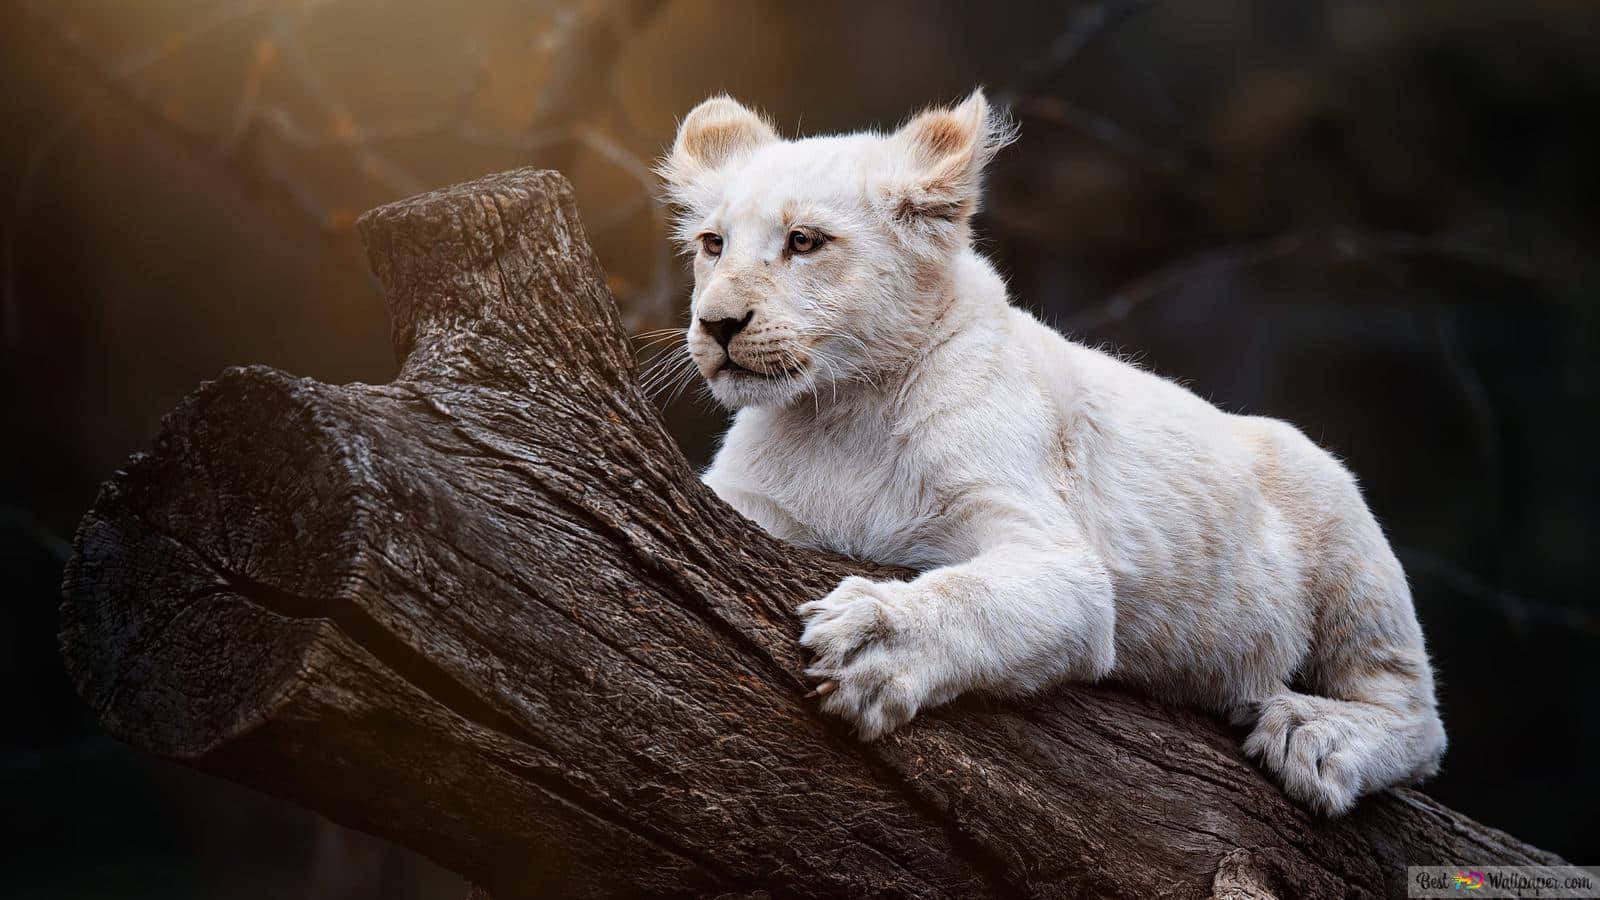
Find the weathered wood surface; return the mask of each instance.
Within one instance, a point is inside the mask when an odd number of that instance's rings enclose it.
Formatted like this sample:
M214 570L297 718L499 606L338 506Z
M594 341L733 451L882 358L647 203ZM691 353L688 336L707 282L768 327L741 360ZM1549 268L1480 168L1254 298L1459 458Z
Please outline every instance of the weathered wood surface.
M1403 896L1406 863L1548 864L1560 861L1408 790L1368 799L1347 819L1323 822L1292 806L1237 750L1238 735L1209 718L1104 687L1071 687L1025 703L964 699L875 744L861 745L806 701L794 606L871 567L780 545L704 490L635 383L633 355L560 175L524 169L372 211L360 225L389 304L402 371L393 384L330 386L262 367L227 370L168 416L155 447L109 481L80 527L64 587L62 649L81 691L113 734L148 750L297 801L336 820L415 848L502 897L628 895L1294 897Z

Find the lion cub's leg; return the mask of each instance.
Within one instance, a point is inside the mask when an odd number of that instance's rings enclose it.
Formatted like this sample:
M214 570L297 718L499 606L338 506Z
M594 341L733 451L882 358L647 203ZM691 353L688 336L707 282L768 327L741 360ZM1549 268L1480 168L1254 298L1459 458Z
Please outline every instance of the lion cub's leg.
M860 577L847 578L829 595L798 608L806 626L800 642L816 655L808 675L832 684L821 708L852 721L862 739L870 740L909 721L922 708L942 703L972 689L1007 694L1027 693L1063 679L1096 680L1109 672L1114 662L1114 601L1109 576L1091 552L1079 547L998 548L962 564L932 570L911 581L874 582Z
M1360 796L1397 784L1413 782L1435 774L1447 740L1437 713L1432 673L1398 565L1392 577L1400 582L1384 589L1357 583L1352 595L1334 599L1331 617L1344 621L1349 630L1339 635L1321 634L1303 675L1312 694L1284 690L1259 704L1259 717L1244 744L1244 750L1280 778L1288 794L1326 816L1345 813ZM1364 588L1386 596L1374 605L1361 602Z
M702 481L724 501L746 518L756 523L766 532L782 540L801 545L813 545L812 535L807 529L769 498L754 490L746 489L734 479L714 468L702 477Z
M1434 774L1445 745L1444 729L1432 707L1343 700L1285 691L1262 704L1260 716L1243 749L1281 779L1286 793L1323 815L1339 815L1349 810L1361 795L1398 784L1416 781Z

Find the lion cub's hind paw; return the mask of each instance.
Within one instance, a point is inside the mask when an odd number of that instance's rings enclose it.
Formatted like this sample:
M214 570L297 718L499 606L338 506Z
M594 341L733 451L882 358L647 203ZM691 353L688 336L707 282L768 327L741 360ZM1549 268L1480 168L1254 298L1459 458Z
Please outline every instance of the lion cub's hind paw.
M1286 794L1324 816L1342 815L1353 807L1361 792L1361 775L1353 763L1352 742L1361 737L1348 723L1317 708L1311 699L1290 695L1277 697L1264 704L1256 726L1243 745L1246 754L1256 759L1281 782Z

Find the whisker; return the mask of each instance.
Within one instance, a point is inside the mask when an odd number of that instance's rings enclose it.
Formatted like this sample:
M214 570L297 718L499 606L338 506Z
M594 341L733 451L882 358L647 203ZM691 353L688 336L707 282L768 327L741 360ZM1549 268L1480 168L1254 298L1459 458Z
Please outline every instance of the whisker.
M664 403L671 403L671 395L698 375L694 367L686 365L673 370L670 374L662 378L660 382L654 386L653 395L659 399L664 395L668 396Z
M650 362L659 358L660 354L674 351L681 348L686 348L687 344L675 343L669 343L664 347L659 346L665 341L659 340L652 344L643 346L637 349L636 357L644 357L649 356L647 360L641 358L641 362Z
M692 383L699 375L698 369L691 360L686 359L686 363L679 369L671 385L672 390L666 402L670 403L685 386Z
M641 332L632 336L636 340L644 339L669 334L683 334L687 332L687 328L679 327L654 329Z
M641 372L638 378L641 384L647 384L660 374L663 369L674 364L681 348L675 347L669 347L658 352L641 364Z
M693 365L691 359L691 364L681 369L674 379L671 392L663 404L664 407L673 403L686 386L694 382L699 373L697 367Z
M837 361L831 358L825 353L814 353L814 357L819 367L826 367L829 371L828 381L831 391L831 403L837 404L837 393L839 377L838 365ZM813 382L813 391L815 392L817 386Z
M839 382L862 381L876 388L881 387L879 374L854 368L843 359L832 352L817 346L812 348L812 352L832 364L834 371L832 378L835 401ZM835 338L853 343L860 348L863 355L867 355L869 351L866 344L852 335L829 331L812 332L812 336L824 340Z
M686 369L693 370L693 361L685 347L673 347L661 352L658 359L640 379L641 390L648 396L654 397L662 387L675 380Z
M663 405L670 406L687 386L693 383L696 373L692 370L685 372L684 377L680 378L676 386Z
M643 352L650 348L664 343L678 340L684 337L683 333L677 333L673 334L657 335L647 339L635 337L635 339L638 343L635 349L636 353Z

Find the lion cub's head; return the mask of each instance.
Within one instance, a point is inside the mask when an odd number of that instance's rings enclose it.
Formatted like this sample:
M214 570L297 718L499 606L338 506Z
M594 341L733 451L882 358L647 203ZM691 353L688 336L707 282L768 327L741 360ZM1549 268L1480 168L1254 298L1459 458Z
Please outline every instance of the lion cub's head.
M1011 133L978 91L956 107L923 112L891 135L870 133L782 140L765 119L724 95L702 102L683 121L670 154L658 167L679 210L678 236L694 259L694 287L686 346L715 397L726 406L783 405L802 395L892 370L918 349L944 299L948 269L969 242L969 221L979 205L982 169Z

